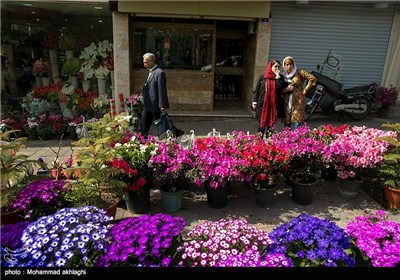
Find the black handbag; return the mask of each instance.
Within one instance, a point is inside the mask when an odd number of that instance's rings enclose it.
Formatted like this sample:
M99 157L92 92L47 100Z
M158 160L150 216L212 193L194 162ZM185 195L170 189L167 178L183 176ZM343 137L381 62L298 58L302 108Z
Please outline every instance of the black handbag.
M170 131L171 135L171 137L178 137L184 134L184 131L179 129L173 124L172 120L169 115L166 113L163 115L161 115L160 119L154 121L157 126L157 130L159 139L163 139L168 137L168 135L167 131Z

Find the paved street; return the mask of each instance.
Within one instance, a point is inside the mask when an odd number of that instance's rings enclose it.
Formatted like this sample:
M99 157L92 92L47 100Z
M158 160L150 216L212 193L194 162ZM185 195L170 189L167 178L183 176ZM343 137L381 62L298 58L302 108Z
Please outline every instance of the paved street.
M274 227L304 212L321 217L330 219L343 227L357 215L373 212L381 207L362 191L356 199L347 200L340 197L337 192L338 181L332 182L321 181L318 185L313 201L310 205L304 206L298 205L292 202L290 194L290 187L281 182L278 186L278 190L273 205L268 208L261 208L255 205L253 190L248 189L241 183L234 184L230 190L229 201L227 207L220 209L214 209L207 206L205 190L193 186L190 190L184 190L184 197L181 210L171 214L184 217L189 227L204 220L214 220L227 217L246 218L249 222L269 231ZM214 128L223 135L234 130L248 131L252 133L256 132L258 123L255 119L248 118L228 119L217 121L182 121L177 116L174 125L188 133L193 129L197 138L205 136ZM27 141L28 150L23 151L33 158L43 157L47 163L55 157L50 148L58 149L58 140L44 141ZM355 125L381 128L382 123L393 122L399 122L400 118L396 117L389 119L379 119L371 116L360 122L354 122L346 118L342 121ZM307 124L311 127L316 127L321 124L341 125L343 122L317 113ZM159 189L152 189L151 194L152 205L149 213L163 212ZM61 159L70 153L70 140L64 140L60 155ZM132 216L122 205L117 211L116 219ZM390 214L390 218L400 222L400 214ZM277 130L282 129L282 124L278 124ZM151 132L155 133L154 126Z

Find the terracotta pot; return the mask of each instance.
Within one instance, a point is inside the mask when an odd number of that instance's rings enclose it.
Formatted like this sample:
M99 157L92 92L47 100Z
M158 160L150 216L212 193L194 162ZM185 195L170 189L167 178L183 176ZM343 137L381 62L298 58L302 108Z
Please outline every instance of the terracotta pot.
M50 178L51 177L55 179L65 179L63 168L58 168L60 169L49 169Z
M391 187L384 184L383 184L385 196L386 198L387 208L390 209L394 208L396 209L400 209L400 189L396 189Z

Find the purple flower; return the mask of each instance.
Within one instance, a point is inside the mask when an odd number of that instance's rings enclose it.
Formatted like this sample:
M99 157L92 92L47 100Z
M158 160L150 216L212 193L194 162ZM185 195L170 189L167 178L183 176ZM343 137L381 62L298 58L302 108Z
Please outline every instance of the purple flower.
M356 245L363 253L364 259L369 262L375 267L394 267L400 265L400 224L395 221L387 220L386 212L379 210L374 214L362 216L358 216L346 226L346 230L354 241Z
M22 211L27 213L27 217L33 220L44 215L52 214L58 209L67 205L66 201L63 198L63 192L68 191L68 189L64 188L65 182L64 180L56 180L48 178L37 180L30 183L18 193L10 203L6 209L6 211Z
M174 217L167 214L158 214L154 215L144 215L140 217L134 217L123 220L112 226L109 232L109 242L107 246L107 253L100 257L96 265L104 267L115 266L168 266L172 265L172 258L174 253L173 246L177 244L181 237L181 233L185 226L185 222L183 218L179 217Z
M329 219L322 219L305 214L302 214L297 217L275 228L268 236L275 242L267 248L267 253L277 253L284 254L291 259L295 266L355 266L355 260L346 252L350 247L350 236Z
M89 266L93 264L87 260L95 260L97 257L105 252L104 248L105 238L112 218L107 215L105 211L91 206L76 208L65 208L58 210L55 214L42 217L28 225L24 230L21 239L23 254L18 254L14 255L14 262L9 266L26 267L49 267L60 266L64 267ZM101 237L95 239L93 236Z

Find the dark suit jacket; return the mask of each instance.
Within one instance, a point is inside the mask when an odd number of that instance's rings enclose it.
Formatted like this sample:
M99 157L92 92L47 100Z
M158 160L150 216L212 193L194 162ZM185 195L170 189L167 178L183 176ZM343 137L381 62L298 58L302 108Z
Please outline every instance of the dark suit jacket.
M153 70L149 79L144 83L143 90L144 110L150 112L158 112L162 108L169 109L169 102L167 93L166 80L166 76L163 70L158 66Z
M254 94L252 100L253 102L257 102L256 109L256 119L260 119L261 114L264 101L265 89L265 83L264 74L259 77ZM284 112L283 97L282 90L285 86L285 84L283 76L281 76L281 78L277 80L276 81L277 104L277 117L280 118L284 117Z

